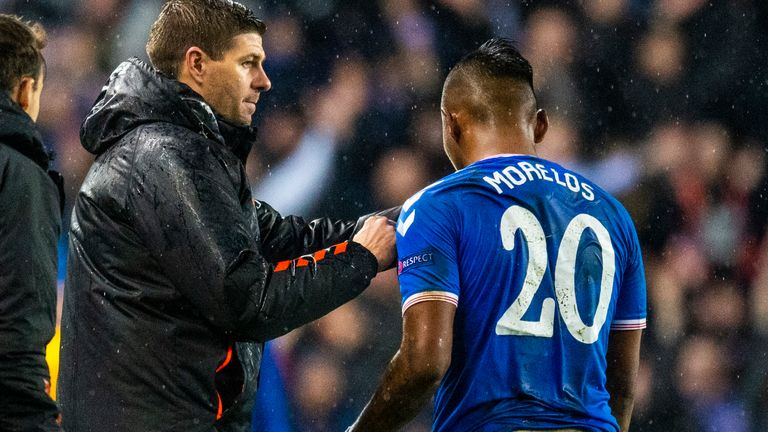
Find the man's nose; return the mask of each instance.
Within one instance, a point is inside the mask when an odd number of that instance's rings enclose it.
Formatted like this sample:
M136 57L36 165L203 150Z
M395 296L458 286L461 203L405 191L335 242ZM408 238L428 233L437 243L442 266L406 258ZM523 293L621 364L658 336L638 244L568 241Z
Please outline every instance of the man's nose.
M260 68L259 72L256 76L252 82L252 87L257 90L261 92L265 92L270 90L272 86L271 81L267 75L263 68Z

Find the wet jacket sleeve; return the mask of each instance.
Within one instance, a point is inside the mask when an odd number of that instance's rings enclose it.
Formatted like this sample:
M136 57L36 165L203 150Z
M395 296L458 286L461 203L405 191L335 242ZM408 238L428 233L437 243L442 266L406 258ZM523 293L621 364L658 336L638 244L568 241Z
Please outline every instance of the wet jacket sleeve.
M243 191L244 174L242 168L231 168L231 162L210 149L206 143L157 143L154 151L137 158L129 195L129 208L137 233L160 264L175 287L214 325L241 340L269 340L324 315L362 292L377 271L376 259L368 250L357 244L349 243L344 251L315 257L310 265L290 264L285 271L277 271L263 256L262 247L257 235L258 223L249 194Z
M400 213L400 207L393 208L362 216L356 220L335 220L331 218L318 218L309 222L298 216L282 216L266 202L256 200L256 204L263 247L263 252L266 259L272 262L293 258L320 250L341 242L349 240L359 231L366 219L374 215L384 215L395 223Z

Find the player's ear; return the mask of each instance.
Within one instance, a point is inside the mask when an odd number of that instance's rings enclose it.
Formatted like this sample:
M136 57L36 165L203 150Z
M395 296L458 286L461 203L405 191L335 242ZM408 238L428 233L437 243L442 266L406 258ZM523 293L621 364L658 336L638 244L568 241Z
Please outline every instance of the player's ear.
M536 113L534 129L534 143L536 144L540 143L543 139L548 129L549 124L548 121L548 117L545 110L539 109Z
M450 112L446 117L446 131L454 142L459 143L462 133L462 128L459 120L458 113Z

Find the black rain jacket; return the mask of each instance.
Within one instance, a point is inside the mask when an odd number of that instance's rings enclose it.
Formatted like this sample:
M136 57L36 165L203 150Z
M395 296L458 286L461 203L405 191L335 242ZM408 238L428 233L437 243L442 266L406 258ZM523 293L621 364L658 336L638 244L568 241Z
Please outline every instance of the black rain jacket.
M63 200L60 174L48 170L50 157L31 118L3 92L0 92L0 431L46 431L59 430L56 420L59 413L56 405L46 392L50 378L45 356L46 346L54 335L56 311L57 243L61 228L61 207Z
M357 223L320 219L308 223L297 217L283 217L265 203L253 200L243 165L255 137L251 128L237 128L217 119L203 99L186 85L164 77L137 59L130 59L114 71L83 124L80 135L83 146L97 156L77 196L72 217L62 328L61 366L58 391L65 427L69 432L168 431L248 431L264 341L275 338L325 314L361 293L377 272L377 260L367 249L349 240Z

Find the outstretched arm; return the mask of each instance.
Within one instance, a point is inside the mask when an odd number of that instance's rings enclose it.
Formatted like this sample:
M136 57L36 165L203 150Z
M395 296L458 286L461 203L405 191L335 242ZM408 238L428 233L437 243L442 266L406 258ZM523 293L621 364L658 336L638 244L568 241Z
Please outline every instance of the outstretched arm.
M346 286L359 279L360 263L356 264L350 252L357 251L372 254L376 259L369 278L373 276L378 268L389 267L394 260L394 227L386 218L377 216L367 219L362 229L354 236L353 241L342 243L295 260L281 261L275 266L269 282L264 288L264 295L256 319L257 325L247 326L255 337L260 340L269 340L281 335L308 322L316 319L350 300L367 286L367 280L359 282L360 291L350 290Z
M273 208L265 202L256 200L254 203L257 209L263 254L268 261L273 262L290 259L317 251L348 240L361 229L365 220L375 215L385 216L392 221L396 221L399 215L400 207L393 208L362 216L356 220L338 220L330 218L320 218L308 221L298 216L283 216Z
M634 393L635 381L639 366L640 346L642 330L628 330L626 331L614 331L610 333L609 343L607 355L607 388L610 394L610 405L612 413L619 423L622 432L628 432L634 403Z
M240 340L269 340L319 317L350 300L363 291L380 266L389 266L393 260L394 228L382 218L371 218L371 234L300 259L278 264L266 260L252 226L250 196L242 197L213 152L206 151L205 142L182 148L172 142L165 146L161 141L153 152L136 160L136 171L143 174L132 183L128 207L133 227L169 283L183 296L214 326Z
M454 318L456 306L448 302L436 301L426 301L415 304L406 310L403 323L403 335L400 348L388 366L383 379L373 397L354 424L350 427L349 431L369 431L373 432L397 430L413 418L430 398L450 365L451 357Z

